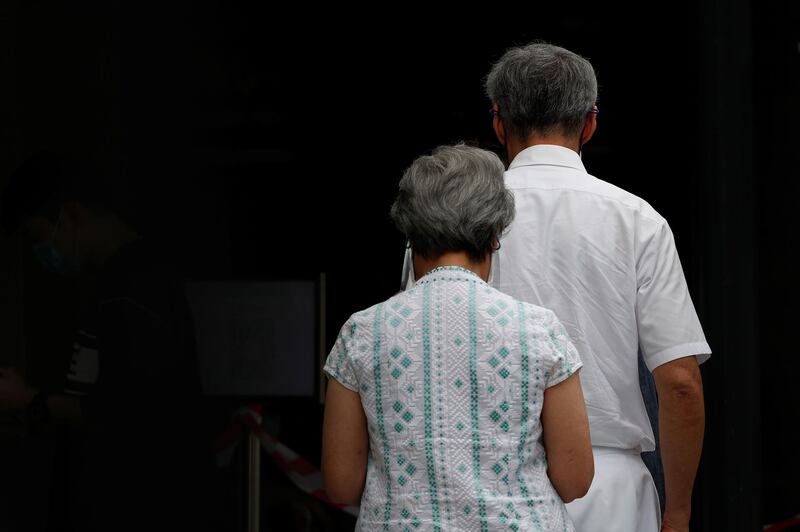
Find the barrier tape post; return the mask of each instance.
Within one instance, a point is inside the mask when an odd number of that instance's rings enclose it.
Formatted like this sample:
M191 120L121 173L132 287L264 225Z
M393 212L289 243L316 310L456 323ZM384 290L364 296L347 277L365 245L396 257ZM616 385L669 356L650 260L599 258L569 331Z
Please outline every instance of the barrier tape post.
M253 432L247 432L247 460L248 464L247 473L248 515L248 532L260 532L260 474L261 466L260 462L261 450L259 441ZM249 410L248 414L259 427L261 424L262 418L260 414L260 405L258 405L257 410L253 409Z
M234 421L217 439L218 464L229 462L234 449L244 435L247 439L246 455L248 459L248 532L257 531L260 524L259 506L260 478L260 449L264 450L292 482L302 491L320 500L353 516L358 516L359 508L333 502L324 490L321 472L314 466L263 429L261 405L251 405L237 411L234 417Z

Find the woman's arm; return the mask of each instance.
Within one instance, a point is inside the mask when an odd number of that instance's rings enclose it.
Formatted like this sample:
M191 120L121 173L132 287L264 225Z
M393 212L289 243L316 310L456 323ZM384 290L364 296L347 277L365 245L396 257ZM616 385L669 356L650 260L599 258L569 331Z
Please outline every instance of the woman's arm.
M334 379L329 379L328 384L323 428L322 471L325 488L330 498L339 503L354 505L359 505L365 484L368 452L368 436L366 418L361 403L359 394L346 388Z
M564 502L568 502L586 495L594 475L594 464L589 433L588 420L578 372L545 390L541 420L543 428L543 438L548 464L548 475L554 487Z

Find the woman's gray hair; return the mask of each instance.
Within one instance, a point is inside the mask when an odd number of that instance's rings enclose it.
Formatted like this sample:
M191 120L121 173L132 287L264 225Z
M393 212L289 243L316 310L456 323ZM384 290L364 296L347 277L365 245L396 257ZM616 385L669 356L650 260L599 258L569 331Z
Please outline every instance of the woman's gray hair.
M399 184L399 193L391 209L390 215L397 227L406 237L415 253L429 259L435 258L448 251L466 251L473 260L481 260L493 250L494 242L512 222L514 215L514 198L504 183L504 165L495 153L458 143L454 146L440 146L430 155L418 157L405 172Z
M596 102L598 90L594 69L588 60L566 49L546 43L534 43L521 47L511 48L493 65L486 79L485 88L487 96L498 105L500 116L510 135L523 140L534 133L548 134L556 132L571 136L580 133L587 115Z

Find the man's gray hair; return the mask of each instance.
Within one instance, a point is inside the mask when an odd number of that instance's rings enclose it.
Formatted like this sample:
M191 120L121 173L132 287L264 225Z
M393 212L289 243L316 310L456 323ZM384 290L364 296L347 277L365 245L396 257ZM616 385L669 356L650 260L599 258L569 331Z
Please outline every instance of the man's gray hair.
M518 139L525 139L534 133L548 134L559 133L570 136L580 133L587 115L597 100L597 82L594 70L588 60L566 49L546 43L533 43L528 45L509 49L492 67L486 79L485 88L487 96L498 105L500 116L509 134Z
M418 157L405 172L399 184L399 193L391 209L390 215L397 227L406 237L415 253L432 260L447 251L466 251L473 260L481 260L492 251L494 242L510 224L514 216L514 198L504 183L504 165L495 153L458 143L458 145L437 147L432 154Z

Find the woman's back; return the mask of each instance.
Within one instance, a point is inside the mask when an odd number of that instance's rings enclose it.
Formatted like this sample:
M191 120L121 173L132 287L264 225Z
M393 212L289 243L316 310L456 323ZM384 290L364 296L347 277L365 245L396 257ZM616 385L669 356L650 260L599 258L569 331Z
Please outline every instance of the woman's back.
M358 530L573 530L562 502L548 478L540 419L545 389L566 379L582 365L556 316L548 310L515 300L491 288L472 271L456 267L441 267L427 274L411 289L351 317L344 326L324 369L331 377L360 395L369 433L369 459Z

